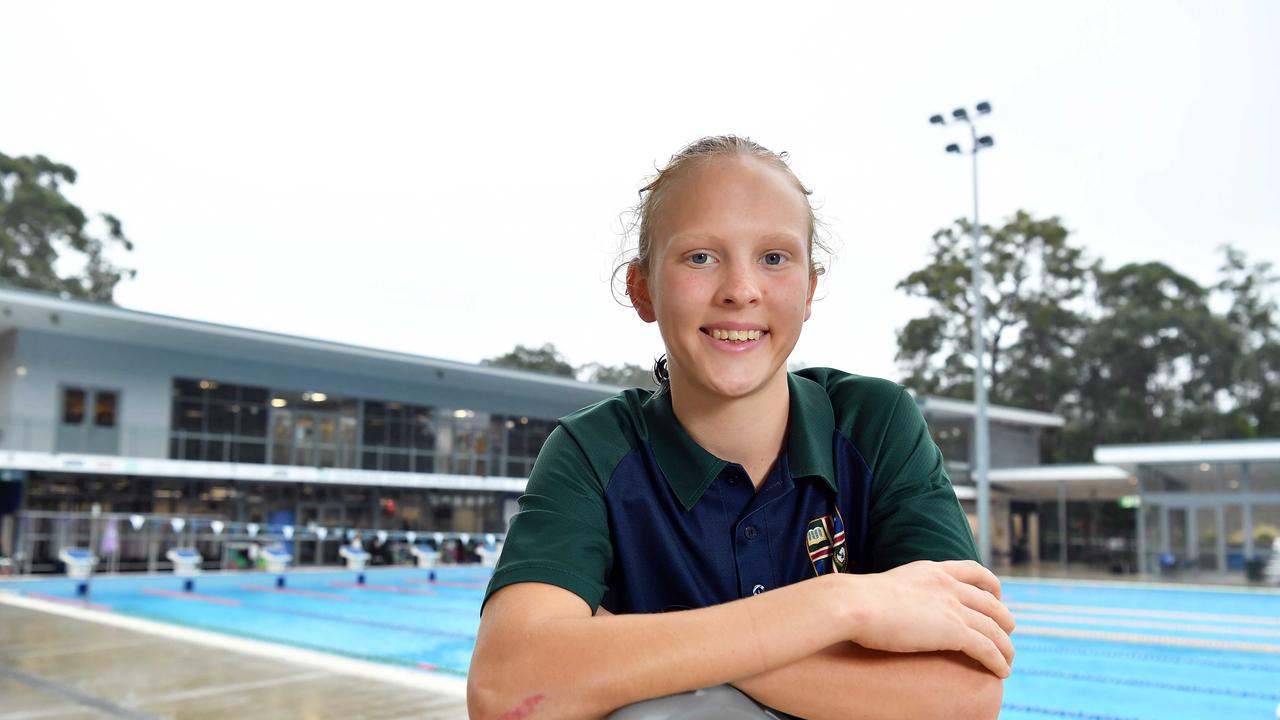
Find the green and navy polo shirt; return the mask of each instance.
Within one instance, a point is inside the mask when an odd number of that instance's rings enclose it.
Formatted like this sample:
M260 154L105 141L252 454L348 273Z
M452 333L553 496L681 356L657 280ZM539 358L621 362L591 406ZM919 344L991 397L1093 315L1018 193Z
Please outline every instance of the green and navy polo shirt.
M877 573L915 560L978 559L972 533L943 467L943 460L913 399L895 382L812 367L789 375L790 409L784 450L757 492L741 465L719 459L698 445L676 421L669 393L631 389L561 419L539 454L484 599L506 585L524 582L548 583L574 592L594 610L601 605L615 614L693 609L731 601L829 572Z

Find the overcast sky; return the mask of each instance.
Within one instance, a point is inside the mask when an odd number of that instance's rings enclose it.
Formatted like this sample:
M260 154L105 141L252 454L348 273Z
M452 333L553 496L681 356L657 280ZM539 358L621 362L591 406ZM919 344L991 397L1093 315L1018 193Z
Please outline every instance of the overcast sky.
M555 343L572 362L647 363L661 351L659 335L612 299L607 279L621 241L619 218L656 164L699 135L737 133L789 153L834 237L838 254L792 360L896 378L895 331L925 307L893 289L898 280L925 263L930 234L972 208L968 160L942 152L961 132L928 125L929 115L989 99L995 112L980 125L997 143L980 157L981 219L996 221L1020 209L1061 217L1077 239L1109 265L1161 259L1203 283L1214 280L1219 243L1232 242L1259 260L1280 260L1280 2L840 3L348 3L72 3L2 1L0 153L43 153L80 171L71 195L84 209L118 214L138 248L127 259L140 273L117 289L117 302L128 308L466 361L502 354L516 344Z

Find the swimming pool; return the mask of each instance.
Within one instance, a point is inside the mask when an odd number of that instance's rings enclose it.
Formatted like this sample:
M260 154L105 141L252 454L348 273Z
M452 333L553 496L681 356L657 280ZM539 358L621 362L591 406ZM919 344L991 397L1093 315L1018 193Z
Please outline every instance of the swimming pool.
M1006 684L1002 718L1017 720L1052 717L1104 720L1228 720L1236 718L1274 718L1280 699L1280 592L1169 588L1116 584L1005 580L1005 597L1019 621L1015 674ZM183 592L183 579L168 576L94 578L88 603L102 610L455 676L465 676L479 620L478 611L489 570L471 567L442 567L432 583L423 569L377 569L366 571L366 583L358 585L355 571L290 572L284 589L275 587L275 576L258 573L205 575L195 579L194 592ZM0 584L0 588L59 603L78 602L74 580L61 578Z

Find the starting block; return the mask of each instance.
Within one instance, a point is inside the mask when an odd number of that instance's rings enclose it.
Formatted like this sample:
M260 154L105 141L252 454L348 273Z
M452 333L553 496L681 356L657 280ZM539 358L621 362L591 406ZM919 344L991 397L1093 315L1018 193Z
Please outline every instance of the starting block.
M370 554L361 548L349 545L340 547L339 554L345 561L348 569L357 571L364 570L370 558Z
M91 575L97 559L89 549L83 548L63 548L59 554L59 560L65 564L68 577L75 579L85 579Z
M173 571L175 575L187 577L200 574L203 558L196 549L188 547L175 547L167 551L165 556L173 565Z
M195 548L189 547L175 547L167 551L165 556L173 565L173 572L175 576L184 577L183 590L191 593L194 589L194 576L200 575L203 558Z
M423 546L414 545L410 547L410 552L415 559L416 567L423 569L432 569L436 566L439 556L438 550Z
M274 574L283 574L291 563L293 558L291 554L282 548L274 547L269 547L261 550L261 557L264 559L267 571Z
M480 557L482 566L487 567L495 567L501 552L503 543L499 542L492 545L488 544L481 545L475 549L475 553Z

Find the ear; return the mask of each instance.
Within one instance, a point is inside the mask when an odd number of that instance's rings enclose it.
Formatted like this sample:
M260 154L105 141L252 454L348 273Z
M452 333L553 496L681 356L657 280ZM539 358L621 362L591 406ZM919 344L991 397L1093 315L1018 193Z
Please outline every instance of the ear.
M656 321L656 316L653 309L647 280L636 263L630 263L627 268L626 281L627 293L639 317L646 323L652 323Z
M810 318L813 299L815 294L816 288L818 281L818 273L811 273L809 286L807 294L805 309L804 320L806 321Z

